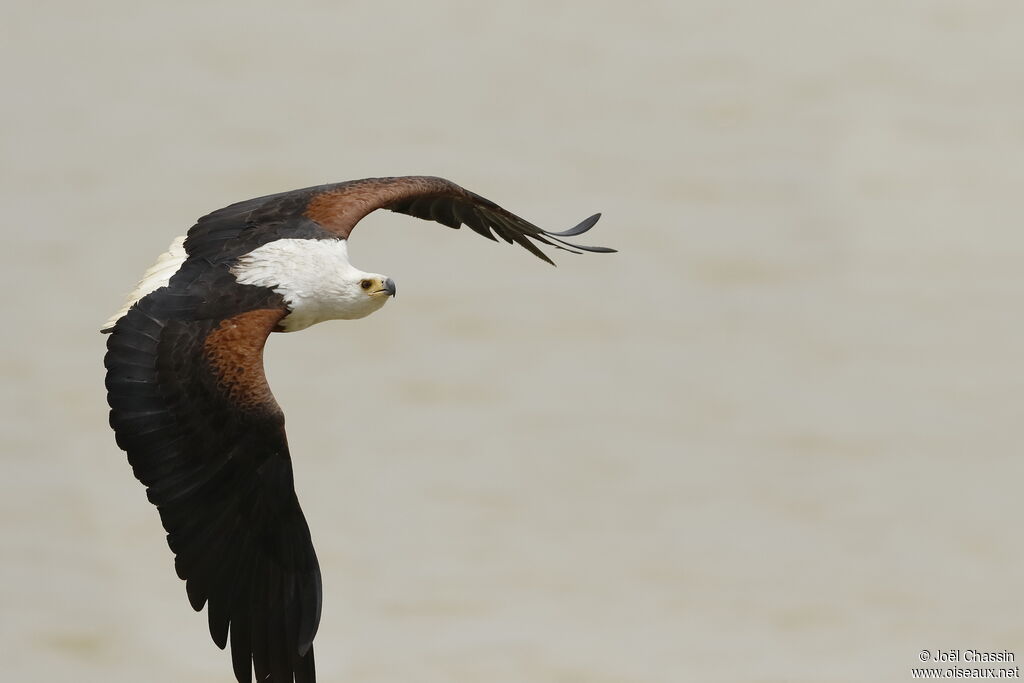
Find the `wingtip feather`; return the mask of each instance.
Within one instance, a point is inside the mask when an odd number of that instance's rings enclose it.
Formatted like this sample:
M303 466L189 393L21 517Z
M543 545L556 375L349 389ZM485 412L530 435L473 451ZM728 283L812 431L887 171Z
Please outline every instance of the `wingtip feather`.
M570 237L585 233L593 227L598 221L602 214L599 212L583 220L575 226L566 230L557 232L553 231L545 231L546 234L559 237Z

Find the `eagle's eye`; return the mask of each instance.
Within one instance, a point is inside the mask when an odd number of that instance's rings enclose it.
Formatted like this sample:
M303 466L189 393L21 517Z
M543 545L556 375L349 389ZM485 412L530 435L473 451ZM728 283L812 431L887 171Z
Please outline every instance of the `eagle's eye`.
M371 287L373 283L370 279L363 279L360 283L360 285L363 290L367 290Z

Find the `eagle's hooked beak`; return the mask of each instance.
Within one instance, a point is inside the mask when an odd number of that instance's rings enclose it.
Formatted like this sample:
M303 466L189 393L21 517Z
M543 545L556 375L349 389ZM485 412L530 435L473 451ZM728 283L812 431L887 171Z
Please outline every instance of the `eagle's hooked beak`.
M381 291L387 292L388 296L395 297L396 295L396 287L395 283L392 278L387 278L383 283L383 287Z

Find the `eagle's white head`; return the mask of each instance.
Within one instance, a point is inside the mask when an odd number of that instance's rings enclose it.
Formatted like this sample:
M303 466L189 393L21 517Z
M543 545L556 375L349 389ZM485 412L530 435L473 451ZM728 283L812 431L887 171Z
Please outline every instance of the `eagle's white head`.
M265 244L242 256L231 270L239 283L270 288L282 295L291 312L279 323L284 332L298 331L325 320L362 318L380 309L396 292L395 282L385 275L361 271L349 263L346 240L280 239Z

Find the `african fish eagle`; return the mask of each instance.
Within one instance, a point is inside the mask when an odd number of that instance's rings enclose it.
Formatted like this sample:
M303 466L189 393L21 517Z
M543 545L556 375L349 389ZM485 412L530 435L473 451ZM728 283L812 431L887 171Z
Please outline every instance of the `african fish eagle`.
M135 473L158 511L192 608L199 611L207 604L210 635L222 650L230 639L234 673L239 683L249 682L254 668L258 681L311 683L316 680L312 645L321 615L321 574L305 518L296 497L282 411L272 395L263 368L263 348L270 333L296 331L325 320L362 318L381 308L396 292L395 282L385 275L361 271L350 264L346 242L358 221L380 207L457 228L463 224L485 237L513 242L551 263L535 243L572 251L609 252L613 249L576 245L565 240L590 230L600 213L561 233L543 230L482 197L442 178L412 176L366 179L312 187L238 202L204 216L148 270L124 307L102 327L108 337L105 364L111 426Z

